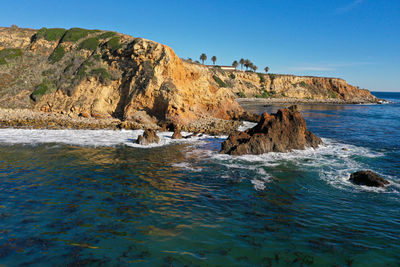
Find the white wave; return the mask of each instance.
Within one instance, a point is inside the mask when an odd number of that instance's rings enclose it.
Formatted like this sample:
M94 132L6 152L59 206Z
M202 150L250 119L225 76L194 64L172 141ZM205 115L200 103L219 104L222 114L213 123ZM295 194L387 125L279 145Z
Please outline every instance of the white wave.
M239 126L238 130L240 131L244 131L250 128L252 128L258 124L256 123L255 123L247 121L243 121L241 126Z
M178 163L172 164L172 166L177 167L183 169L189 170L195 172L201 172L202 170L202 168L197 167L193 167L193 165L191 163L187 162L180 162L182 163Z
M385 177L392 183L387 188L381 189L353 185L348 179L350 174L361 169L370 169L368 165L359 161L360 157L374 158L383 156L384 154L362 147L342 143L329 139L323 139L324 144L316 149L297 150L287 153L277 153L273 152L260 155L231 156L224 154L220 154L216 151L219 145L225 138L205 135L184 139L175 140L171 138L173 132L159 132L160 142L146 146L139 145L134 143L143 130L60 130L12 129L0 129L0 144L26 144L30 145L51 144L57 146L61 144L96 147L121 145L130 147L147 148L164 146L175 143L185 143L190 145L187 149L185 161L174 165L174 166L192 171L202 171L202 161L207 160L214 164L223 165L226 171L221 173L221 177L229 177L233 175L235 180L242 179L241 174L247 170L253 177L251 181L257 191L265 189L265 184L272 181L272 176L269 172L279 165L289 163L296 168L302 168L319 173L319 177L327 183L337 188L355 191L400 192L400 185L395 177ZM191 134L183 132L183 137Z
M323 144L316 149L311 148L303 150L296 150L286 153L280 153L274 152L258 155L253 155L233 156L215 153L211 155L214 160L229 169L245 169L255 171L255 178L251 180L256 190L264 190L266 182L272 181L271 176L268 172L273 171L276 166L290 163L294 168L303 169L309 171L318 172L320 178L329 184L337 188L359 192L363 191L384 192L400 192L400 187L391 178L387 177L391 184L388 188L372 188L364 186L353 185L349 180L350 174L363 169L369 169L369 166L359 160L360 157L367 158L373 158L385 156L383 153L373 151L367 148L342 143L329 139L323 139Z
M91 146L95 147L106 146L114 146L123 145L131 147L150 148L164 146L173 143L185 142L188 143L194 142L210 137L206 135L199 137L194 137L186 139L171 139L173 132L159 132L157 133L160 138L160 142L157 144L151 144L146 146L135 144L135 142L139 135L143 134L143 130L54 130L32 129L9 129L0 129L0 143L5 144L29 144L33 145L51 143L64 144L82 146ZM182 136L187 136L191 133L182 132Z

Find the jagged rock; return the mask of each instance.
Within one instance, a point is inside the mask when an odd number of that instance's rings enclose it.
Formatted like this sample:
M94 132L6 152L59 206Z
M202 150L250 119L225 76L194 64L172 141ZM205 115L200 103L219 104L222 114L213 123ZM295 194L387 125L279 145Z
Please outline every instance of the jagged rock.
M261 118L261 115L259 115L249 112L246 111L241 114L240 119L241 120L252 122L259 122Z
M262 114L260 122L254 127L243 132L238 131L230 135L227 140L222 143L222 148L220 152L233 155L254 154L261 154L269 152L286 152L295 149L304 149L308 147L316 148L322 143L321 139L309 131L307 130L305 121L301 114L293 107L286 109L281 109L275 114L270 115L266 113Z
M137 144L143 145L147 145L153 143L159 143L159 138L155 130L151 129L146 129L143 134L144 135L139 135L138 139L136 141Z
M174 125L174 132L172 136L172 139L181 139L183 138L181 132L181 126L179 125Z
M384 187L384 186L389 184L389 182L381 176L378 174L369 170L361 170L363 171L359 171L352 174L351 175L349 180L353 183L357 185L363 185L373 187Z
M88 118L90 118L90 114L86 112L82 112L78 115L81 117Z

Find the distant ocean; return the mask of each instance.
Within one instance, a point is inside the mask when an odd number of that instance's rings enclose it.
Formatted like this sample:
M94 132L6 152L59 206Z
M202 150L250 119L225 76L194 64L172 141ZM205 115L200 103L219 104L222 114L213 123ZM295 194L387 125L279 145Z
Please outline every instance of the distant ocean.
M145 148L132 143L142 131L72 130L38 130L0 129L0 266L225 266L397 266L400 261L400 93L375 93L376 96L393 102L381 105L301 105L300 109L311 131L323 138L324 144L319 149L236 157L218 154L223 137L204 136L192 140L178 141L170 139L172 133L162 133L160 145ZM372 169L392 182L386 189L374 189L352 185L348 180L349 174L362 169ZM280 106L252 106L251 110L258 113L275 111Z

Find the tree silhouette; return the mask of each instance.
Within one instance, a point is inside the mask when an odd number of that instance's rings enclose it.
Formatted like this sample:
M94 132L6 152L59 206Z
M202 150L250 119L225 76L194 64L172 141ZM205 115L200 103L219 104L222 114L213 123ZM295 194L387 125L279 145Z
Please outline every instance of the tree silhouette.
M214 55L211 59L214 65L215 65L216 60L217 62L217 57L215 56Z
M235 60L232 64L232 65L235 69L235 71L238 66L240 64Z
M202 62L203 65L204 63L204 61L207 60L207 57L205 53L202 53L200 57L200 59Z
M242 57L239 62L241 66L241 70L243 70L243 66L245 62L245 61Z
M254 72L256 72L258 68L258 67L254 65L253 68Z
M246 69L246 72L250 66L251 62L249 59L245 59L247 60L244 60L244 65Z
M267 74L270 68L268 66L264 68L264 69Z

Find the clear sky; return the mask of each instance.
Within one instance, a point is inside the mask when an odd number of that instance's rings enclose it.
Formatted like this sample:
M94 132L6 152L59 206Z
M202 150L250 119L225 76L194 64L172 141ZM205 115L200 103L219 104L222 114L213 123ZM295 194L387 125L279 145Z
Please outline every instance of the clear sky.
M242 58L250 58L261 70L268 65L271 73L284 73L336 77L344 78L352 84L375 91L400 91L399 79L400 75L400 0L233 0L229 1L217 0L192 1L188 0L117 1L89 0L50 1L36 0L0 0L1 11L0 26L9 26L14 23L20 27L38 28L45 27L60 27L67 28L76 27L111 30L149 39L171 46L180 57L198 59L201 53L206 53L208 57L217 56L217 64L231 65L233 61Z

